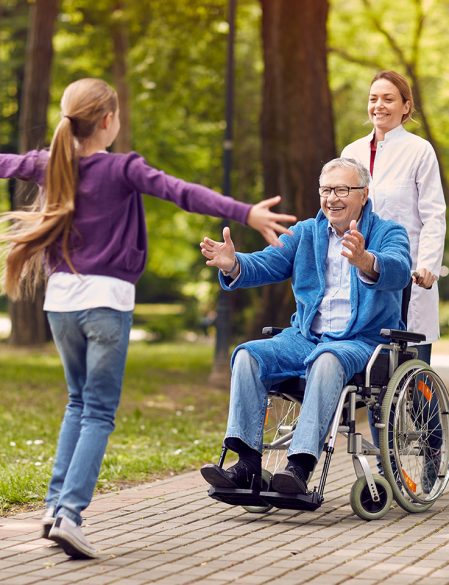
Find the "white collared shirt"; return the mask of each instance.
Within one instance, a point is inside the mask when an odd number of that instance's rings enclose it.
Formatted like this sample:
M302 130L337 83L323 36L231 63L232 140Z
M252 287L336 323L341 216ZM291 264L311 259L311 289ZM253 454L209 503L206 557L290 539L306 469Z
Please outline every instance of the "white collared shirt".
M384 140L378 143L369 193L375 212L384 219L391 219L403 225L407 230L410 240L412 263L412 268L426 268L438 277L440 273L443 254L446 225L445 213L446 209L437 159L433 148L429 142L405 130L401 125L385 134ZM408 330L426 334L427 344L439 338L438 290L436 282L429 291L417 286L413 286L408 315ZM343 149L342 156L357 159L369 170L370 164L370 143L373 137L372 133L352 143Z
M323 298L312 323L311 330L315 333L320 334L324 332L336 332L345 330L349 321L351 314L350 291L350 273L351 265L346 257L340 255L343 249L343 236L339 236L329 222L328 229L329 238L327 259L326 261L325 290ZM369 284L374 282L369 277L358 270L357 273L359 278L363 281ZM377 259L374 254L374 270L379 271Z

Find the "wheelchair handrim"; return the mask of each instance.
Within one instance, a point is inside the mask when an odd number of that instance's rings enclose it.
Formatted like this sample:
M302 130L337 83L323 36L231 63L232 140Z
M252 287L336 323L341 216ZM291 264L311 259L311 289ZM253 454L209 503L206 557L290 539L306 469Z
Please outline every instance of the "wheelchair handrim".
M396 470L392 467L390 459L389 479L393 478L396 483L392 486L398 503L402 504L400 500L406 495L416 507L422 506L426 508L439 498L443 492L449 480L448 465L448 451L449 423L448 419L449 401L446 389L440 377L423 362L415 362L412 369L404 378L400 379L401 386L395 400L395 407L393 423L387 420L387 441L389 441L389 433L393 433L393 452ZM419 384L412 386L412 381L420 376L425 376L427 381L431 380L432 390L428 389L430 396L436 395L436 410L432 411L431 417L438 415L438 420L441 427L441 444L439 456L440 462L436 471L433 485L429 492L425 493L423 486L424 470L424 457L426 449L431 450L422 439L425 432L421 429L400 433L395 431L403 425L400 419L404 414L410 418L409 402L407 397L412 391L412 401L415 401L415 388L419 387ZM416 475L418 456L422 459L423 463L420 469L420 483L418 483ZM394 396L390 401L390 407L394 401ZM413 421L413 426L415 426L417 415ZM402 485L397 485L398 479ZM428 409L431 403L429 398Z

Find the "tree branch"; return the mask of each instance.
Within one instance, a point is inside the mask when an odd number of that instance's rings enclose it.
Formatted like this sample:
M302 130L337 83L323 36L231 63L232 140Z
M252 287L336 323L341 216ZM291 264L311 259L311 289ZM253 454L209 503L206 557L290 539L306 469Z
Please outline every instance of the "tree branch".
M403 51L389 31L384 27L379 19L375 13L372 6L371 0L361 0L366 9L368 15L376 29L385 37L388 43L393 51L397 56L401 63L408 69L409 63Z
M382 69L383 68L381 63L377 61L353 55L343 49L336 47L328 47L328 53L332 53L338 55L343 59L349 62L357 64L362 66L367 67L378 69Z
M413 36L411 61L414 65L416 71L418 61L419 53L419 47L424 25L425 17L422 4L422 0L415 0L416 10L415 28Z

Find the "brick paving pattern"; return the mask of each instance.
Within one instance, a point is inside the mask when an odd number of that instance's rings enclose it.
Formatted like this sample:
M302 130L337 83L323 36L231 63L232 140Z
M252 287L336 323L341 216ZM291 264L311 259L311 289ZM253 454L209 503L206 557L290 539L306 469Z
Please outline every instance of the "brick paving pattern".
M154 583L161 585L184 585L200 583L215 585L234 583L245 585L296 585L306 583L312 585L369 585L373 584L392 585L400 584L449 585L449 494L445 495L426 513L410 515L395 505L382 520L367 522L355 517L349 504L349 494L355 475L343 438L339 437L336 453L333 459L323 506L314 512L275 510L263 515L250 514L240 507L232 507L215 501L207 496L207 486L197 471L168 479L96 497L85 515L84 529L88 539L101 551L101 559L72 561L56 546L40 538L40 511L0 519L0 582L4 585L30 585L34 584L139 585Z

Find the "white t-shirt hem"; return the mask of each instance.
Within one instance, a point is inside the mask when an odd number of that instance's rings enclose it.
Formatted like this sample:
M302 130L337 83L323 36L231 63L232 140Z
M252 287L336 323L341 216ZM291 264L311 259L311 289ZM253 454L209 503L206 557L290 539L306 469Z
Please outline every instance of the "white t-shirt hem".
M63 312L76 311L105 307L125 312L134 310L135 304L135 286L131 283L114 277L98 275L84 275L61 272L56 272L50 276L47 285L43 311Z

